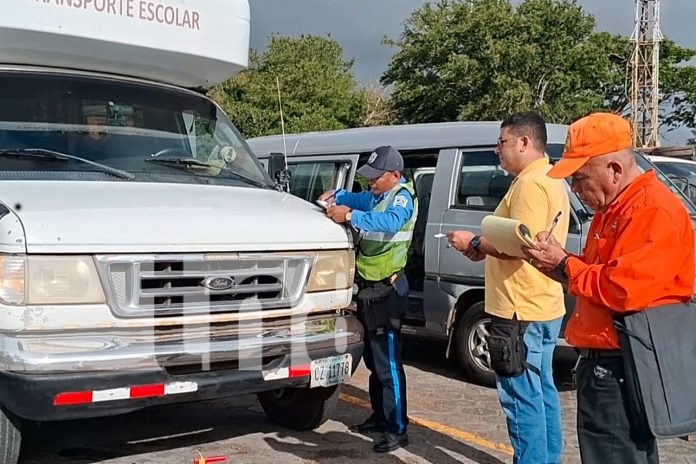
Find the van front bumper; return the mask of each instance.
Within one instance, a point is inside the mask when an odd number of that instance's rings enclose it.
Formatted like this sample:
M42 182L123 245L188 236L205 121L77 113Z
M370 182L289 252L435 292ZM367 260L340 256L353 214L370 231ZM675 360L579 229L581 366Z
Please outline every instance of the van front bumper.
M218 398L288 387L309 387L311 361L349 353L352 357L352 370L356 370L363 352L363 327L353 315L347 314L320 316L302 321L266 322L254 327L245 324L243 329L231 327L209 327L152 334L80 333L25 337L7 334L0 335L0 403L16 416L31 420L56 420L114 415L156 405Z

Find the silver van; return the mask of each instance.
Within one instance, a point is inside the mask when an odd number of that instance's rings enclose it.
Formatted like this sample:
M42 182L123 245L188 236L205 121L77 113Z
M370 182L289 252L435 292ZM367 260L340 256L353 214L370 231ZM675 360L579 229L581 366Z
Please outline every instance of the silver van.
M508 189L513 177L502 169L494 149L499 134L500 122L454 122L354 129L326 132L275 136L250 139L248 143L266 166L278 165L271 162L286 145L291 193L313 202L323 191L334 188L344 188L354 191L364 188L365 183L355 177L356 168L364 162L375 147L390 143L404 155L406 177L413 178L419 203L419 212L406 271L411 289L405 332L426 337L437 337L448 341L446 356L454 355L469 379L485 385L494 385L494 374L490 368L486 337L490 320L484 311L484 268L482 262L470 262L454 249L448 248L446 239L434 238L437 234L459 229L478 230L483 218L494 210ZM570 190L571 213L567 250L580 254L593 212ZM567 126L548 124L547 154L553 160L560 158L565 144ZM656 170L659 177L682 199L693 218L696 209L663 174ZM653 165L642 155L637 153L638 164L642 170L654 169ZM567 319L574 305L574 297L566 296ZM563 328L558 346L568 347L563 338Z

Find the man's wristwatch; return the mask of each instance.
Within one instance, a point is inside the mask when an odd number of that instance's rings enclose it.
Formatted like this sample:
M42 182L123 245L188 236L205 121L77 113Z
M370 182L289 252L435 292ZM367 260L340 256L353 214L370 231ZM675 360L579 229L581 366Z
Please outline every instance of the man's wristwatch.
M471 247L476 251L478 252L481 244L481 236L479 235L475 235L472 239L470 243Z
M351 211L349 211L345 214L345 218L346 222L350 222L351 221L351 217L352 217Z
M566 264L570 256L568 255L567 255L563 257L554 270L554 271L559 278L563 280L567 280L568 278L565 268L566 268Z

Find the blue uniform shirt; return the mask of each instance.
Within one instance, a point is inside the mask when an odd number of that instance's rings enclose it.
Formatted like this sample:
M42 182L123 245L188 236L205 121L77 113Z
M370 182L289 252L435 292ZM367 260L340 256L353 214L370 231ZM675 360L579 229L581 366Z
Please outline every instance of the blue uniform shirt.
M351 210L351 225L360 231L369 232L397 233L406 224L413 214L414 206L412 195L405 189L401 189L392 202L383 212L372 211L389 192L379 195L374 195L371 191L355 193L340 189L335 192L335 204L348 206ZM401 183L407 183L402 176Z

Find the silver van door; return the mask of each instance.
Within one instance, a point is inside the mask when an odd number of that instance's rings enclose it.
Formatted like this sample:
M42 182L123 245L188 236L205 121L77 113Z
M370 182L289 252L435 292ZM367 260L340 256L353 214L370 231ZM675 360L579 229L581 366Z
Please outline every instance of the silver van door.
M567 183L567 189L570 202L570 212L571 216L569 222L569 231L566 244L566 250L571 253L576 254L581 254L585 241L587 232L592 215L591 211L583 204L576 194L571 191L570 183Z
M290 173L290 193L313 203L324 191L342 188L352 189L358 157L357 153L354 155L330 155L308 156L295 156L288 159L288 169Z
M453 177L450 186L448 206L442 215L441 233L445 234L453 230L469 230L476 233L480 231L480 224L484 217L493 213L510 186L513 176L504 171L500 166L498 157L492 147L485 149L463 149L458 152L453 169ZM484 287L484 262L472 262L448 245L446 238L441 238L438 246L439 250L438 270L441 285L453 284L465 287L480 288ZM577 197L568 188L571 206L570 225L566 248L569 252L579 253L583 247L589 218L587 211ZM448 333L452 328L455 308L452 309L447 319ZM575 302L571 297L566 297L566 309L569 315Z
M480 224L484 217L492 213L500 202L514 178L500 167L499 159L492 148L462 149L458 151L453 169L453 177L448 194L448 203L442 217L441 233L445 234L454 230L469 230L476 233L480 232ZM484 266L482 262L473 262L465 258L460 252L448 247L447 239L443 236L439 244L439 265L438 272L441 280L476 287L483 287Z

